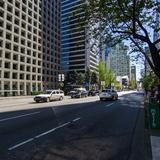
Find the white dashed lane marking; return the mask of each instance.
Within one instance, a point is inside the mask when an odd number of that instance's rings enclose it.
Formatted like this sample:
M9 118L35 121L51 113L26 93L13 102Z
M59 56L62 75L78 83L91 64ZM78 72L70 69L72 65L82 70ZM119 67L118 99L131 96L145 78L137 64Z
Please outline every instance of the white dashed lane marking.
M41 112L32 112L34 113L25 114L13 117L6 118L4 119L0 119L0 122L2 122L15 119L24 117L29 116L36 115L34 114L39 114Z
M58 129L59 129L68 125L72 122L75 122L81 119L79 116L78 118L74 119L70 122L67 122L59 126L49 130L38 135L34 137L24 141L18 144L14 145L13 146L8 148L8 151L10 151L19 147L34 140L46 135L55 131Z
M108 107L114 104L115 103L112 103L107 105L105 106Z

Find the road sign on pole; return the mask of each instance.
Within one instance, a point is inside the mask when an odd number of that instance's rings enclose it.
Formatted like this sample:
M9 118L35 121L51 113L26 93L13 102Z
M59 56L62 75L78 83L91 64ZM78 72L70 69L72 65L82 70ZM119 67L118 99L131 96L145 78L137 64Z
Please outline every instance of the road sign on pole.
M63 80L64 82L64 74L58 74L58 81L62 82Z
M104 86L105 85L105 81L101 81L101 85Z

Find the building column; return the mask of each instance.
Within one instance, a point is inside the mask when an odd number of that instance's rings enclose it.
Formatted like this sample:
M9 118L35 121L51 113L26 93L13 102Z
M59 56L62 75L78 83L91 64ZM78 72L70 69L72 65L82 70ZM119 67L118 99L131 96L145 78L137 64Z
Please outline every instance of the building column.
M43 82L41 82L41 90L45 90L43 88Z
M33 90L32 87L33 83L31 81L30 86L30 93L29 93L30 95Z
M1 84L1 96L4 96L4 81L2 79Z
M9 81L9 88L10 92L9 90L9 96L13 96L13 86L11 85L13 85L12 81Z
M24 95L26 96L27 95L26 82L25 80L24 85Z
M38 82L34 83L36 84L36 91L38 91Z
M20 94L20 83L21 82L17 81L17 91L18 89L17 93L18 97Z

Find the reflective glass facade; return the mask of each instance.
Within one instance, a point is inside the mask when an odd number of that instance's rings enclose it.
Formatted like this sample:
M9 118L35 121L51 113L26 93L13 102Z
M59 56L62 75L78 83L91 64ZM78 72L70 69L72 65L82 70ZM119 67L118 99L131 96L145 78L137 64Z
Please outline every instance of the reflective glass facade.
M74 70L85 71L86 58L85 51L85 36L84 17L84 12L80 7L84 2L84 0L62 0L61 3L61 61L62 67L65 72Z
M85 21L85 14L83 9L81 6L87 1L83 0L62 0L61 3L61 63L63 71L66 72L75 70L83 72L85 72L87 68L90 68L93 72L93 70L97 70L98 62L97 53L98 51L94 48L91 49L92 41L95 42L93 38L88 42L89 37L87 37L87 33L88 33L87 29L84 27L86 26Z

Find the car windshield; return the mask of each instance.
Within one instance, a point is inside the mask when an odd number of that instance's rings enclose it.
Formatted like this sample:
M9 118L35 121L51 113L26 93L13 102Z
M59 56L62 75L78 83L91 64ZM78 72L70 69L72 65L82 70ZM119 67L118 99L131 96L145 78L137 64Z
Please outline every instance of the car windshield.
M108 92L108 93L112 91L110 90L102 90L102 92Z
M76 90L76 93L81 93L81 90Z

